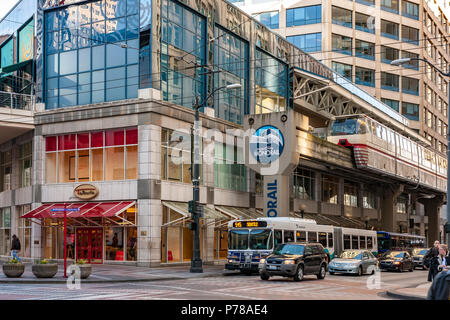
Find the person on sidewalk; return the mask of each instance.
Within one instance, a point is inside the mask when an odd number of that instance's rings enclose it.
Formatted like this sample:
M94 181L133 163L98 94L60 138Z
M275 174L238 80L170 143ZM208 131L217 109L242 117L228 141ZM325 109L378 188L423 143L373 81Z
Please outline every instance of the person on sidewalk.
M439 250L439 254L437 258L439 263L438 267L438 271L440 272L444 270L448 270L450 262L448 259L447 253L443 246L440 246Z
M427 300L449 300L450 298L450 271L447 270L449 269L445 269L445 270L439 273L435 278L428 292L427 296Z
M20 262L21 260L18 255L18 253L21 249L21 246L19 238L14 234L12 237L12 242L11 249L12 259L16 259Z
M424 257L424 265L429 268L428 277L427 281L432 282L434 278L438 272L439 261L438 261L437 257L439 254L439 249L440 243L437 239L434 243L434 245L427 253Z

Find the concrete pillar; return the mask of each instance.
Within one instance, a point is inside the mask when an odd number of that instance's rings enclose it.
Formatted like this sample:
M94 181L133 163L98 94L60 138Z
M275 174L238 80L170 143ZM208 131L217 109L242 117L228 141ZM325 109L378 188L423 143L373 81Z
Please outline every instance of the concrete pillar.
M436 196L435 198L429 199L420 199L419 201L424 205L425 213L428 217L428 225L427 242L429 246L433 244L435 240L440 240L440 230L441 232L440 223L440 209L444 202L442 196Z
M383 196L381 202L381 216L382 230L389 232L396 232L396 209L397 199L399 195L403 192L403 185L396 185L394 186L389 186L384 189Z
M214 230L215 228L214 219L205 219L204 223L208 226L207 227L203 229L204 234L203 245L203 262L211 262L215 260L216 258L214 255Z
M31 258L34 259L40 259L42 256L42 245L41 236L42 228L40 224L37 223L41 223L41 219L32 219L31 228ZM42 203L33 203L31 207L31 209L35 209L38 207L42 205Z

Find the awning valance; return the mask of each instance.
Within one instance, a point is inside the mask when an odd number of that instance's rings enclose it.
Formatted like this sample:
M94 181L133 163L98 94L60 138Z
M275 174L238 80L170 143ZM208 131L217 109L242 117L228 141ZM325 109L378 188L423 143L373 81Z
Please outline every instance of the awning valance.
M129 208L135 205L135 201L119 201L115 202L88 202L66 203L52 203L44 204L37 208L23 215L21 218L64 218L64 211L66 211L68 218L77 218L108 217L118 216Z
M189 211L188 204L188 203L183 202L163 201L162 204L167 207L177 212L187 218L190 218L191 215ZM216 210L210 208L204 205L203 204L204 212L204 217L202 218L210 219L214 219L218 220L229 219L229 217Z

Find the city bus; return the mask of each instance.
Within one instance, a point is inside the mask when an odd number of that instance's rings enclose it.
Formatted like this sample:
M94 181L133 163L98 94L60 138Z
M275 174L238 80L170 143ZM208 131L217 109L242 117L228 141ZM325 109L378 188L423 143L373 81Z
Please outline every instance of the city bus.
M374 231L336 227L329 225L318 225L315 220L286 217L277 217L275 218L263 217L251 220L233 220L228 223L228 249L227 262L224 269L231 270L239 270L242 272L257 272L259 260L270 254L278 244L295 241L300 242L318 242L322 244L327 254L329 261L346 249L369 249L376 254L377 248L376 232ZM351 239L348 243L346 238Z
M380 255L388 251L397 250L401 251L404 250L408 251L411 253L414 248L426 248L426 238L423 236L405 234L401 233L397 233L381 231L377 231L378 245L378 251Z

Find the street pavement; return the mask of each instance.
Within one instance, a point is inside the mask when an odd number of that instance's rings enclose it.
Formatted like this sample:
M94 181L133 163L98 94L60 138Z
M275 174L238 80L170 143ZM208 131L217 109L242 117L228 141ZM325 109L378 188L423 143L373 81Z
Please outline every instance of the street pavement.
M206 266L204 274L191 274L187 266L157 268L141 268L129 266L94 266L94 273L91 277L99 281L81 283L79 289L70 289L61 277L62 274L58 275L60 283L43 283L19 282L13 283L1 282L5 279L0 277L0 300L161 300L173 300L177 299L196 300L381 300L403 298L394 293L402 293L404 298L409 296L403 290L413 290L415 295L425 297L427 292L426 271L418 270L411 272L378 272L374 275L365 275L360 277L344 275L327 275L324 280L317 280L316 276L306 276L302 282L294 282L291 278L274 277L267 281L263 281L256 275L245 275L234 272L225 272L222 266ZM130 281L124 281L127 276ZM394 294L388 295L387 291Z

